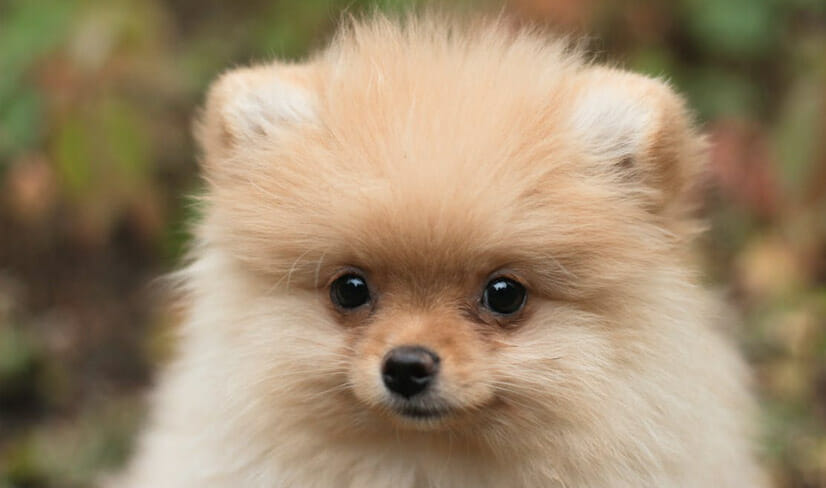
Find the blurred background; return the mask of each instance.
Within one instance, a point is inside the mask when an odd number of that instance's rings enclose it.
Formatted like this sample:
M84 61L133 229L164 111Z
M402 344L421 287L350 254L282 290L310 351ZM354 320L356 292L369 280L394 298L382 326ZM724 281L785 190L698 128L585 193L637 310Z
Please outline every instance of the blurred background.
M189 196L200 186L190 124L208 83L225 68L274 57L299 59L327 41L343 11L402 10L412 2L345 0L242 1L194 0L0 0L0 487L87 487L96 474L124 463L145 412L144 394L171 348L168 332L178 319L152 280L173 269L187 246L187 225L197 212ZM669 78L694 106L713 143L705 209L712 227L701 243L709 282L724 290L743 318L737 336L756 372L762 406L762 453L779 487L826 487L826 0L681 0L677 1L515 0L505 3L464 0L464 9L505 9L519 19L546 24L562 32L587 35L597 58L614 60L631 69Z

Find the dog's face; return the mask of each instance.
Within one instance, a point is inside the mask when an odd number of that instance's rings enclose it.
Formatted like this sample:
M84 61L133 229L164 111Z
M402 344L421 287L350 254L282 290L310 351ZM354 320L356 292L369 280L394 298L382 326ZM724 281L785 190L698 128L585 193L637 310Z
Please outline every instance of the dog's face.
M260 406L271 398L316 418L348 425L384 425L435 432L470 423L494 430L507 425L558 422L563 425L595 417L624 376L656 342L636 320L651 307L650 297L672 292L656 288L677 258L675 246L687 233L686 194L694 174L698 143L678 98L660 82L622 72L582 66L559 46L547 47L541 62L517 50L492 61L485 49L433 51L382 38L376 51L342 48L303 66L275 65L229 72L212 88L200 133L205 155L209 209L200 235L205 244L230 257L244 285L225 290L233 323L227 323L228 349L237 354L242 382Z

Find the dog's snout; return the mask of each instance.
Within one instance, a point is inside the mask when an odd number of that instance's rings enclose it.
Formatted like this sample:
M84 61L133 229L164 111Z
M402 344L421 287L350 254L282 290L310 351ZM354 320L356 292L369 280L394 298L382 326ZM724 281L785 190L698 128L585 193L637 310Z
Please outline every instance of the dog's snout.
M385 386L391 391L406 398L412 397L424 391L433 381L438 372L440 359L437 354L426 348L419 346L399 346L388 352L384 359L382 367L382 375Z

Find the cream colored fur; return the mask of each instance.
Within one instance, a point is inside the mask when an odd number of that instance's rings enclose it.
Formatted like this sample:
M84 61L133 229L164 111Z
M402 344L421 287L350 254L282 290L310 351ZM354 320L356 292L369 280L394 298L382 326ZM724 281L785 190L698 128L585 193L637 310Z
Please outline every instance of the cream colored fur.
M692 190L703 165L703 147L680 98L661 81L587 63L564 43L495 21L470 26L430 19L399 22L379 18L346 26L327 50L301 65L272 64L227 72L211 89L199 130L208 187L192 265L183 272L189 308L176 361L165 371L154 397L152 418L129 468L113 487L403 488L428 487L710 488L765 486L753 458L750 428L753 411L744 364L717 329L724 319L717 299L698 284L688 247L699 226L692 220ZM443 356L438 391L452 411L444 420L416 421L401 418L389 409L379 373L380 359L391 346L423 343ZM527 307L516 320L493 318L478 310L478 294L490 274L505 268L529 285ZM328 284L342 266L359 266L376 289L373 310L349 316L330 306Z

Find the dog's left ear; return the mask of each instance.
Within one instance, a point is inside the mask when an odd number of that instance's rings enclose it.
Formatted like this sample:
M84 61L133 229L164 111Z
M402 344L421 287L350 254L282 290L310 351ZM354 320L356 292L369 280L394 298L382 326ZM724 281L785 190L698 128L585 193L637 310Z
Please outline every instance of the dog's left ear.
M694 196L692 191L704 166L704 141L697 131L682 99L665 82L636 74L607 68L592 68L584 71L577 84L570 121L575 135L590 158L604 170L608 164L611 171L625 180L638 184L645 194L648 206L658 212L679 213L690 207Z
M204 168L208 175L231 173L238 162L234 157L239 149L245 151L279 144L289 132L302 124L310 123L316 119L316 97L311 87L313 71L309 65L292 65L276 62L269 64L237 69L224 73L210 87L205 106L196 127L196 136L204 154Z

